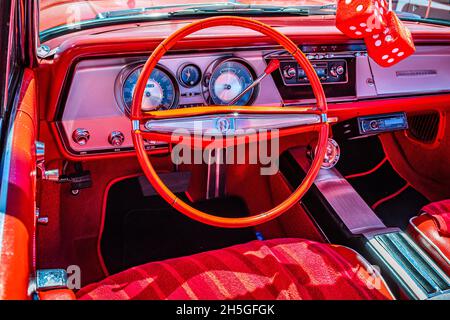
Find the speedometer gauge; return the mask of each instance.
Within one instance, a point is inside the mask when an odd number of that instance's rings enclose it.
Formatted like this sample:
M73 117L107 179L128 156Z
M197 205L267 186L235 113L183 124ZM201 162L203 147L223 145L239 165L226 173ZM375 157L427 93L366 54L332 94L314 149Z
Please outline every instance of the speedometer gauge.
M163 110L173 108L177 101L177 91L171 76L165 71L157 67L153 71L147 82L142 100L142 111ZM142 71L142 66L133 70L128 76L124 82L122 92L123 96L123 100L128 110L130 110L132 102L133 96L137 81Z
M251 71L244 63L237 59L230 59L222 62L217 65L212 72L209 83L209 90L212 103L218 105L227 105L244 90L253 83L254 77ZM234 105L246 105L250 103L255 93L255 89L252 89L239 99Z

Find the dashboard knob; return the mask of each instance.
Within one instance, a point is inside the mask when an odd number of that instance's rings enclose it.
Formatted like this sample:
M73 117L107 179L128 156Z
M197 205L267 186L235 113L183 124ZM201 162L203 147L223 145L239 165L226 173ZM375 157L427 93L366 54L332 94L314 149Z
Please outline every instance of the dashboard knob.
M344 72L344 67L342 66L338 66L336 69L336 71L338 75L342 75Z
M378 121L374 120L372 120L369 125L370 125L371 129L376 130L380 129L379 128L379 124Z
M293 67L288 67L283 70L283 74L286 79L291 79L295 77L296 75L296 69Z
M335 66L334 66L330 68L330 72L331 76L337 78L338 76L337 71Z
M117 147L121 146L123 143L125 138L122 132L118 131L113 131L109 136L108 140L111 145Z
M90 134L88 130L82 128L78 128L73 132L72 137L73 141L81 146L82 146L86 145L90 138Z

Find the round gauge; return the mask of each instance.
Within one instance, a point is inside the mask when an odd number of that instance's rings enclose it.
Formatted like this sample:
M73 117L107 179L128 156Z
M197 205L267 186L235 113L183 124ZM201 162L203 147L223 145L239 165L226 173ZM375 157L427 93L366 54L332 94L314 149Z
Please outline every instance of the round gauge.
M226 60L217 65L215 69L212 72L209 83L209 89L212 102L217 105L226 105L230 102L249 86L253 83L254 77L252 73L246 65L238 60L230 59L231 60ZM254 95L255 89L253 88L237 101L234 105L247 105L252 99Z
M177 98L177 91L171 76L163 70L157 67L153 71L147 82L142 101L142 111L165 110L172 108L176 104ZM140 67L131 72L126 79L123 85L123 99L128 110L130 110L132 102L133 96L137 81L141 73L143 67Z
M182 85L186 87L193 87L199 84L202 76L201 71L199 67L193 64L185 64L180 68L179 75L179 80Z

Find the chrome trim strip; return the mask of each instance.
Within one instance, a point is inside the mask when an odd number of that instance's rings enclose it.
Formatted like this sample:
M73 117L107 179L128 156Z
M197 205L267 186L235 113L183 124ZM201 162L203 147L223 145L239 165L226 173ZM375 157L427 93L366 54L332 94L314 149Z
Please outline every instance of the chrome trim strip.
M415 251L434 272L446 283L448 288L450 285L450 279L437 265L408 235L401 231L395 233L411 247L408 249L404 248L400 242L396 243L395 246L416 272L436 290L434 293L428 294L425 287L424 289L417 280L415 280L414 275L402 266L400 261L397 260L385 247L382 242L376 238L376 236L368 240L370 244L381 257L383 259L387 262L388 266L395 275L399 277L408 288L412 294L416 295L417 298L423 300L450 293L449 289L442 290L434 280L428 275L424 269L408 252L408 250Z
M222 162L221 155L224 151L225 150L216 150L216 163L214 164L215 166L215 196L216 198L219 197L220 193L220 187L221 175L220 173L222 164L220 163Z
M332 169L321 169L314 183L336 213L352 234L360 234L375 230L381 230L387 228L384 224L367 204L342 175L334 168Z
M133 131L141 130L140 129L140 121L138 120L132 120L132 127Z
M171 133L181 129L190 133L211 135L222 134L235 134L237 130L239 134L245 134L244 130L254 129L256 130L261 129L265 130L285 128L297 126L301 126L321 123L322 117L315 114L287 114L279 115L275 114L263 115L249 115L233 113L234 114L222 114L168 119L152 120L148 120L144 127L149 131L153 131L165 133Z
M400 278L416 296L419 300L423 300L427 299L427 295L423 291L414 281L408 273L401 266L389 253L375 238L369 239L369 243L376 251L381 257L381 258L385 260L387 264L397 276L401 277Z
M208 153L208 157L207 172L207 176L206 193L206 199L210 199L209 194L210 196L211 174L211 156L212 150L209 150Z

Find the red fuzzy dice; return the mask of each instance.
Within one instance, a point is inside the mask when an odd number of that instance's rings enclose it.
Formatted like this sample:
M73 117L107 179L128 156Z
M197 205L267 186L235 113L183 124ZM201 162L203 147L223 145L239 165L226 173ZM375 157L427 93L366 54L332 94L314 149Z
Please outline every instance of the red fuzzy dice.
M363 38L373 34L378 33L385 29L386 25L386 20L385 16L388 10L386 0L338 0L336 15L336 25L338 29L351 38Z
M415 52L415 46L410 32L403 24L394 12L389 12L386 14L387 22L387 26L383 32L377 33L365 39L366 44L369 56L379 65L385 67L391 66L406 58Z

